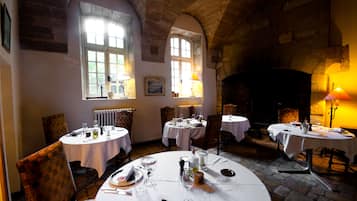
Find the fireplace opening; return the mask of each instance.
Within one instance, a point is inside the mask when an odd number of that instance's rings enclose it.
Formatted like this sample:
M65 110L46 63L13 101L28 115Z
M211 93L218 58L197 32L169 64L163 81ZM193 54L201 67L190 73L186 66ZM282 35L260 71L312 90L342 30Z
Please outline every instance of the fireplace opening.
M248 72L243 72L232 75L223 80L222 87L222 105L231 103L237 105L238 114L248 117L251 123L252 127L265 126L278 122L278 110L284 108L296 108L299 112L299 121L303 121L306 117L309 121L310 113L311 79L311 74L305 73L300 71L280 69L273 70Z

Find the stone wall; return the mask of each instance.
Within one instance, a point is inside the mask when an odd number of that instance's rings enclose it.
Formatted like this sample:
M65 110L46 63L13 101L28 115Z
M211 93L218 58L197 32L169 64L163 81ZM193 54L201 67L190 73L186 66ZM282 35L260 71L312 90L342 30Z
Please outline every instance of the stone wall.
M239 25L232 36L234 43L225 45L222 49L223 53L222 59L217 70L217 86L218 94L221 94L222 86L222 80L230 75L247 71L261 72L265 69L288 69L301 71L312 74L311 89L311 119L317 119L323 124L324 104L320 104L327 90L328 82L328 78L325 73L326 69L331 63L340 62L343 60L343 52L349 50L341 47L341 38L337 29L331 29L333 23L330 21L330 2L325 0L294 0L292 1L275 1L256 15L247 18L245 22ZM220 111L222 101L219 95L217 110Z

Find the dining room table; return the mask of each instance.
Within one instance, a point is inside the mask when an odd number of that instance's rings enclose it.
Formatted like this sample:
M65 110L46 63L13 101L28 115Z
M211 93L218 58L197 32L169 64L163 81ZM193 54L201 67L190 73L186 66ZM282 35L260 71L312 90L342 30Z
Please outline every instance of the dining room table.
M183 150L189 150L191 142L190 144L191 139L197 139L203 137L205 134L205 130L207 122L208 121L202 120L200 121L196 119L192 118L183 119L179 118L175 118L175 119L169 121L165 123L162 136L162 142L165 146L169 146L169 139L175 139L177 147L178 147Z
M248 131L250 127L250 124L249 119L243 116L233 115L222 115L222 117L221 130L224 131L231 133L235 138L236 141L239 142L243 140L246 136L246 131Z
M205 159L205 169L198 169L198 173L203 176L201 182L198 186L193 177L189 177L188 181L183 179L180 173L180 161L189 161L192 156L192 152L188 151L168 151L154 154L147 155L130 162L112 173L106 180L97 192L95 199L97 201L161 201L165 200L170 201L255 201L270 201L271 197L265 185L253 172L242 165L225 157L209 153ZM122 185L117 180L118 174L130 170L134 170L132 181L126 185Z
M132 147L130 137L127 129L121 127L107 126L103 129L103 133L99 133L97 137L93 139L93 128L88 128L84 132L82 128L73 131L63 136L59 139L63 144L64 149L66 157L69 162L74 161L80 161L81 166L94 168L98 173L99 177L103 174L106 168L106 162L113 157L118 154L122 149L127 154L131 151ZM87 132L89 135L85 136Z
M332 191L336 188L328 182L322 179L316 174L314 172L312 163L313 159L313 149L320 148L324 148L335 149L343 151L348 163L353 161L355 155L357 155L357 139L354 134L351 133L346 130L339 128L329 128L318 125L312 125L311 128L304 132L301 128L299 122L292 122L290 123L283 123L271 124L267 129L272 140L274 140L283 145L283 149L286 155L291 158L295 157L298 153L306 152L306 166L300 169L285 169L287 170L280 169L279 172L289 173L308 174L312 175L314 177L328 189Z

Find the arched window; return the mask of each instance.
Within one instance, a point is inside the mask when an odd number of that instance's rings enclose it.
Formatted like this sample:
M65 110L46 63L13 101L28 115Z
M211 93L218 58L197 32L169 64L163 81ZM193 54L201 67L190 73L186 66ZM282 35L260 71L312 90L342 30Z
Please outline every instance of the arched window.
M173 97L202 97L202 82L200 78L202 73L202 57L200 52L201 48L201 37L196 36L192 37L186 36L185 34L181 35L172 32L170 36L170 45L171 67L171 89Z

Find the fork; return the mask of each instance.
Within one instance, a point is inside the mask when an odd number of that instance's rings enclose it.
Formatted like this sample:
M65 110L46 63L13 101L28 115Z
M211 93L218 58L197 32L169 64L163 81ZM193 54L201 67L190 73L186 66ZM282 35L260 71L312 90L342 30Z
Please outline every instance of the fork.
M103 191L105 193L110 193L114 194L125 195L132 196L132 192L130 191L121 190L117 188L102 188L101 191Z

